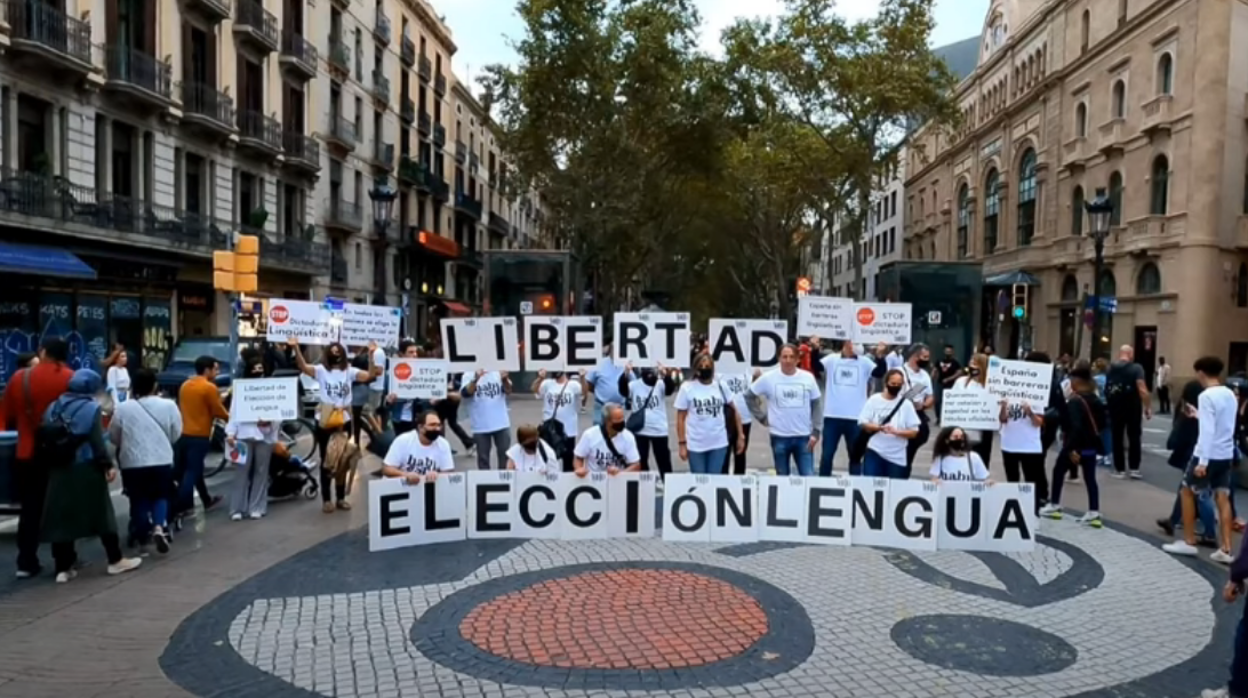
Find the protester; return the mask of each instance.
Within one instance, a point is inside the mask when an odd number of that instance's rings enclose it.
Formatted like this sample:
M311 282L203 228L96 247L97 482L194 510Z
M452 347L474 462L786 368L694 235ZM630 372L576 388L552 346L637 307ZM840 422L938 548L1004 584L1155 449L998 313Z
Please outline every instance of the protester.
M906 361L902 368L905 379L905 392L911 395L913 387L923 388L913 395L914 407L920 423L918 434L907 442L904 478L908 480L916 453L925 445L930 437L930 418L927 411L934 403L932 380L929 372L931 368L930 351L926 345L919 343L910 347L906 354Z
M786 344L780 350L779 367L765 373L755 370L755 379L745 397L755 420L768 427L776 472L780 476L790 475L790 461L801 476L813 476L813 449L820 436L819 422L821 393L818 385L811 373L797 369L799 351L793 344ZM765 409L758 398L767 399Z
M605 342L603 352L603 356L599 363L583 377L582 382L583 393L582 400L583 405L592 395L594 402L592 416L592 424L597 425L602 424L602 416L603 408L607 403L624 405L624 398L619 391L620 376L625 370L623 366L617 366L612 356L612 346L610 342Z
M823 440L819 469L819 476L828 477L833 473L833 463L839 442L843 440L851 458L848 468L850 475L861 475L862 463L853 462L853 446L857 438L859 429L858 420L869 396L871 378L876 369L876 361L868 357L856 355L854 342L845 339L839 353L829 354L819 361L825 381L822 436Z
M19 370L8 382L4 391L3 400L6 428L17 431L18 438L13 469L13 477L16 497L21 506L18 516L16 579L27 579L38 575L42 569L38 555L45 500L48 487L48 466L38 457L36 435L45 411L66 391L74 373L66 366L69 351L67 343L59 337L45 337L40 346L38 358L30 367Z
M1048 501L1048 480L1045 471L1045 457L1042 445L1042 430L1044 426L1044 414L1035 412L1031 404L1024 402L1011 403L1002 399L999 415L1001 424L1000 433L1001 449L1007 481L1015 484L1021 480L1035 485L1035 503L1038 511ZM1033 351L1025 360L1034 363L1043 363L1047 356Z
M419 399L399 399L394 393L390 393L386 398L392 425L396 436L404 434L416 428L416 419L427 410L434 409L442 400L427 401ZM416 343L411 340L402 340L399 345L399 355L403 358L410 359L419 358L421 350Z
M965 430L960 427L945 427L938 435L933 447L933 462L929 475L932 481L937 482L952 481L991 482L988 469L978 454L971 449Z
M73 374L66 391L49 406L42 421L46 450L39 455L48 459L41 464L48 468L49 479L42 525L42 537L52 545L57 583L66 583L76 576L75 542L80 538L98 537L105 548L108 562L107 574L116 575L136 569L142 562L140 558L125 558L122 553L109 487L117 475L101 420L101 410L97 397L105 391L104 380L92 369L80 369Z
M865 403L858 419L861 429L870 435L863 461L863 475L870 477L883 477L893 479L907 479L907 444L918 436L921 423L912 401L902 394L906 379L904 373L906 369L892 369L885 374L883 391L872 396Z
M435 411L427 411L418 418L418 429L404 434L396 438L383 459L382 475L386 477L403 478L410 484L417 484L424 478L433 483L439 472L454 471L454 462L449 442L443 437L441 420Z
M462 391L463 396L471 399L468 409L476 450L477 465L480 470L489 470L492 452L496 449L496 458L499 470L506 469L506 451L511 446L510 419L507 404L507 398L513 388L508 372L478 370Z
M577 436L580 432L578 406L583 400L583 385L581 380L575 380L564 372L549 374L544 370L539 370L531 388L543 403L543 422L539 428L543 439L553 450L561 464L564 472L571 472L573 468L573 453Z
M1167 362L1165 356L1159 358L1154 380L1158 401L1158 413L1165 415L1171 413L1170 389L1169 384L1171 376L1172 368Z
M963 368L955 355L955 350L952 345L946 344L943 355L936 368L936 386L940 393L939 400L943 400L943 392L952 388L954 383L963 373ZM936 423L940 424L940 407L942 403L938 401L937 406Z
M749 446L752 423L752 415L744 397L751 383L749 374L720 374L718 379L721 385L732 398L733 405L741 424L741 431L739 435L734 433L729 433L729 446L722 472L726 474L745 475L747 465L747 451Z
M986 384L988 360L988 356L984 354L975 354L970 360L965 370L965 375L955 380L953 390L971 390L987 392ZM990 467L995 432L978 430L964 430L973 451L979 456L986 468Z
M1218 515L1219 549L1210 556L1211 560L1228 565L1234 560L1230 554L1233 516L1230 504L1230 493L1232 485L1232 471L1235 466L1235 444L1236 422L1239 406L1236 395L1220 381L1225 366L1219 357L1208 356L1199 359L1192 365L1204 390L1199 394L1197 411L1198 439L1182 481L1182 503L1183 539L1162 546L1163 550L1172 554L1194 556L1198 554L1195 523L1196 515L1196 493L1208 489L1213 489Z
M263 421L240 422L232 412L226 427L227 449L240 448L243 462L237 464L239 468L234 477L229 505L231 519L236 522L246 518L258 520L267 515L268 491L268 477L270 464L281 425ZM253 363L246 368L249 378L262 378L265 370L262 363Z
M1096 461L1104 446L1101 436L1107 424L1107 410L1097 393L1091 370L1086 363L1080 363L1070 371L1069 376L1073 392L1068 403L1067 420L1062 429L1064 441L1055 462L1051 494L1048 504L1041 508L1040 515L1056 519L1062 519L1061 495L1069 468L1078 468L1082 471L1088 498L1088 510L1078 521L1094 528L1101 528L1103 524L1099 511L1099 489L1096 477Z
M640 457L634 436L625 427L625 417L623 408L619 404L608 403L602 408L603 418L602 424L593 426L583 432L575 448L574 472L579 477L584 477L590 472L605 472L612 475L622 472L633 472L641 470Z
M175 448L175 478L178 484L177 496L172 508L176 517L183 518L194 511L194 495L197 490L207 512L222 502L222 497L210 495L204 476L204 462L211 447L214 419L228 420L229 415L222 401L220 390L215 381L219 371L219 362L211 356L205 355L198 358L194 364L196 375L184 382L179 390L178 403L183 423L182 434Z
M358 445L365 422L362 418L366 410L375 411L376 407L372 401L374 390L373 386L380 380L383 387L376 390L380 391L384 389L386 358L384 351L374 344L369 347L357 349L350 363L353 369L367 372L371 378L366 382L354 382L351 386L351 408L350 431L354 442Z
M728 454L729 441L728 434L732 430L737 436L738 448L744 448L743 429L729 393L715 378L713 360L709 354L701 354L693 361L694 379L683 384L673 404L677 412L677 431L680 459L689 463L690 472L697 474L721 474Z
M444 433L448 430L456 436L468 454L474 453L475 445L473 438L460 424L458 418L459 410L462 400L462 374L448 374L447 397L434 405L443 426ZM436 351L440 354L440 349Z
M1146 382L1143 368L1134 361L1134 349L1128 345L1123 345L1119 351L1118 359L1108 369L1105 388L1111 419L1113 464L1115 470L1114 477L1138 479L1142 477L1140 471L1142 447L1142 417L1151 418L1150 395ZM1124 460L1124 441L1128 441L1128 449Z
M1042 454L1047 454L1057 439L1057 433L1065 417L1066 405L1066 393L1063 386L1066 382L1067 365L1063 364L1054 365L1050 386L1048 402L1043 414L1044 424L1041 429L1041 448ZM1032 351L1026 359L1038 363L1051 364L1050 356L1046 352Z
M1199 381L1192 380L1185 386L1177 402L1171 430L1166 447L1171 451L1167 464L1184 472L1192 458L1199 435L1198 416L1197 411L1199 396L1203 389ZM1215 512L1211 493L1205 490L1197 500L1198 516L1202 529L1198 534L1199 547L1217 548ZM1170 517L1157 519L1157 525L1170 536L1174 536L1177 528L1181 526L1182 482L1176 490Z
M108 428L109 437L117 452L117 462L121 471L123 487L129 501L131 534L138 545L154 543L159 553L167 553L171 542L168 526L169 498L173 485L174 446L181 436L183 425L178 405L171 400L157 395L157 375L149 369L139 368L134 374L131 388L133 399L117 404Z
M1098 357L1092 365L1093 378L1098 395L1107 406L1106 416L1107 420L1106 427L1102 432L1103 449L1098 457L1098 465L1112 467L1113 442L1112 415L1108 409L1108 399L1106 389L1107 374L1109 367L1108 360Z
M662 479L672 470L666 397L675 391L675 386L670 374L662 365L652 368L643 368L637 378L630 362L618 380L618 390L629 410L628 427L633 433L638 446L640 459L643 470L649 470L649 456L653 451L656 467ZM694 363L695 368L698 361L696 357Z
M371 351L374 380L369 385L369 393L366 408L370 413L377 413L383 411L386 405L386 398L389 376L387 355L385 349L375 346Z
M299 371L317 381L320 403L314 437L321 456L320 485L323 513L332 513L337 509L348 510L352 507L346 498L346 478L349 474L350 450L343 444L333 444L339 437L347 439L346 430L351 420L352 385L373 380L372 366L367 371L350 367L345 348L335 341L324 348L320 363L314 365L307 362L296 338L291 336L288 343ZM371 365L371 346L369 360Z
M516 429L516 443L507 452L507 469L522 472L535 472L545 474L555 474L562 471L562 467L551 446L539 438L538 427L531 425L522 425Z

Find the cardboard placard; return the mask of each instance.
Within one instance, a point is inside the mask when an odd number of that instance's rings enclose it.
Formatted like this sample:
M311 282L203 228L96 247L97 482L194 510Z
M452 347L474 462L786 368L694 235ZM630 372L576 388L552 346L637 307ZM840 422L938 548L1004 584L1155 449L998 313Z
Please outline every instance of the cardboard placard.
M799 298L797 333L799 337L809 337L816 336L822 339L833 339L837 340L852 339L854 331L854 303L853 299L805 295Z
M708 346L718 374L749 374L756 368L766 370L778 365L780 351L788 337L788 321L749 319L729 319L715 318L708 322Z
M545 370L574 372L593 368L601 360L603 335L601 318L594 316L551 316L531 315L524 318L524 366L527 371Z
M994 356L989 359L986 381L987 390L997 397L998 401L1003 399L1013 405L1028 403L1037 414L1047 408L1053 379L1053 365L1049 364L1003 359Z
M514 317L490 317L486 318L457 318L441 320L441 328L444 356L449 371L455 373L473 373L478 370L518 372L520 368L520 357L518 323Z
M881 343L892 345L907 345L911 343L912 307L910 303L857 303L854 307L854 324L853 341L860 346L869 346Z
M425 400L443 399L447 396L448 374L446 361L437 359L394 358L390 360L390 391L400 400L420 399Z
M688 313L655 312L651 313L615 313L614 318L614 330L612 346L613 358L617 365L631 364L638 368L653 367L660 365L669 368L689 368L690 356L690 319Z
M263 421L277 423L297 419L299 413L298 376L274 378L236 378L232 383L231 413L236 422L251 423Z
M941 399L941 425L947 427L959 427L966 429L985 431L998 431L1000 427L1000 409L999 398L981 388L964 388L944 390Z

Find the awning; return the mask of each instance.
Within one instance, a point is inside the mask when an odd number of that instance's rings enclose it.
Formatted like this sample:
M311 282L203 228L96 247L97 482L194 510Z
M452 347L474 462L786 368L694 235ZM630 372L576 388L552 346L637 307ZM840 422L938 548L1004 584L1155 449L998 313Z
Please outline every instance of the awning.
M98 276L95 270L71 252L55 248L32 246L0 242L0 272L79 279L95 280Z
M1020 270L999 274L984 279L983 284L986 286L1012 286L1017 285L1036 286L1040 285L1039 279L1029 273Z
M448 300L443 300L438 303L447 310L448 315L462 317L472 316L473 311L470 307L460 302Z

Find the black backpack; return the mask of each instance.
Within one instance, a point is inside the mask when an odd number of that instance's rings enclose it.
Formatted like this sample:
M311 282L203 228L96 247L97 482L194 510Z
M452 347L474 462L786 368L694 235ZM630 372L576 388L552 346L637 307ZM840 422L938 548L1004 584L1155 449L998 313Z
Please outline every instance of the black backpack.
M569 384L565 382L556 400L556 406L551 418L544 420L540 425L538 430L540 439L544 441L551 446L555 453L556 458L561 460L565 458L569 450L569 437L562 422L558 418L558 411L561 400Z
M71 465L76 461L78 450L88 441L88 436L72 433L72 415L61 414L49 415L37 428L35 436L37 458L50 465ZM86 405L77 407L79 410Z

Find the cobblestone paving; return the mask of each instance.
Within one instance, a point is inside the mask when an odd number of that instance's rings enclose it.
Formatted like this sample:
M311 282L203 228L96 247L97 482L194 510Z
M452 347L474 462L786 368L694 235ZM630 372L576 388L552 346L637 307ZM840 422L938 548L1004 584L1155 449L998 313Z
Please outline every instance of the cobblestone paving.
M196 695L265 696L702 696L747 695L783 697L982 696L994 698L1181 698L1220 680L1236 609L1214 602L1218 570L1168 557L1151 541L1111 529L1091 530L1070 522L1045 522L1038 551L1023 556L757 544L724 548L643 541L472 541L368 555L362 533L346 534L300 554L235 588L183 622L160 661L166 675ZM695 623L697 613L726 614L714 601L661 591L665 584L733 598L739 608L729 623ZM619 599L575 601L574 589ZM510 605L516 612L513 626L498 611ZM578 643L568 635L575 630L598 641ZM662 667L654 658L666 652L678 661ZM541 602L548 604L549 622L542 626Z

